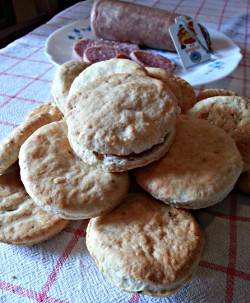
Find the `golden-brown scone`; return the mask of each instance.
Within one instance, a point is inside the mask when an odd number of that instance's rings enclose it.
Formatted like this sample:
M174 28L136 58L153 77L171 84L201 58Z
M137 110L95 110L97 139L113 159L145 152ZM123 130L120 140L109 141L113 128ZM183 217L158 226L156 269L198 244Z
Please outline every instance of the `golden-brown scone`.
M198 101L212 97L219 96L237 96L239 95L235 92L230 90L221 89L217 88L213 88L211 89L206 89L201 91L196 98L196 102L198 102Z
M135 175L137 182L154 197L168 204L178 207L194 209L207 207L223 200L233 188L242 170L243 163L239 152L233 139L223 130L210 124L206 121L189 116L181 115L177 119L175 140L167 154L158 161L147 166L136 170Z
M0 242L28 245L33 245L51 238L62 230L68 225L69 221L64 220L45 211L38 207L28 195L20 179L19 169L18 165L11 166L5 174L0 176Z
M68 100L66 110L66 119L69 129L68 136L72 146L76 153L86 162L91 164L89 157L85 156L85 150L101 155L122 156L137 156L159 144L163 144L175 127L175 119L178 108L176 103L162 81L143 75L122 73L102 78L91 83L80 92L72 96Z
M19 161L21 170L21 178L28 193L37 204L46 210L66 219L76 220L88 218L97 216L110 210L116 206L126 194L128 190L128 177L127 173L118 174L106 173L101 169L97 167L91 167L80 160L73 152L69 144L67 136L67 127L64 121L52 123L42 127L32 134L26 141L21 148L19 157Z
M166 71L160 68L158 68L146 67L146 70L149 76L155 78L162 80L170 89L173 94L174 94L181 109L181 112L184 113L195 104L196 100L195 93L193 88L188 82L181 78L172 74L167 73Z
M146 70L142 66L135 62L127 59L119 59L115 58L113 59L107 60L95 63L90 66L78 75L71 85L69 93L69 97L77 93L82 91L89 83L94 82L99 78L122 73L126 73L146 75Z
M62 119L62 115L58 108L50 103L40 106L29 113L25 121L20 125L6 138L1 142L0 147L0 175L4 173L6 169L18 160L18 156L19 152L21 146L25 141L35 130L44 125Z
M52 117L51 120L56 121L62 120L63 116L58 107L51 102L49 102L44 104L43 104L35 108L27 114L26 120L30 119L31 118L43 115L48 115ZM52 120L55 119L57 120Z
M145 67L147 74L151 77L156 78L160 80L164 81L169 77L170 77L171 74L169 73L165 70L161 68L153 67Z
M250 104L248 100L242 97L238 96L217 96L202 100L196 104L188 113L198 118L205 119L210 123L221 128L233 137L240 152L244 162L244 170L250 169Z
M150 67L146 67L145 69L150 77L158 79L162 81L168 86L171 91L175 96L177 100L178 103L180 99L181 101L182 99L182 91L180 87L177 83L172 76L173 75L169 73L165 70L161 68Z
M90 65L89 63L71 60L59 66L56 71L54 79L52 85L51 92L55 103L58 107L63 114L65 110L65 105L68 94L72 83L77 76L85 69Z
M173 80L174 80L179 87L180 90L182 95L182 99L180 99L178 103L181 109L182 114L183 113L186 113L195 103L196 101L195 92L192 86L186 81L182 78L175 75L172 75Z
M114 285L128 292L140 292L147 295L158 296L164 296L169 295L175 292L189 279L200 259L203 245L203 239L201 229L188 211L170 207L144 194L131 194L116 208L111 213L90 220L87 230L86 241L87 247L91 255L94 259L98 267Z

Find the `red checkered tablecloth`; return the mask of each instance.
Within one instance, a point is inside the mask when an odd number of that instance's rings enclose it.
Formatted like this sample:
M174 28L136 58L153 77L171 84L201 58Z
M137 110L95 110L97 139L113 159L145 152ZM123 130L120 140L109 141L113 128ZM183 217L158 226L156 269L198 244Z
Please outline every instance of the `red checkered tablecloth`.
M85 242L85 230L87 221L74 222L64 231L50 241L31 247L20 247L13 245L0 244L0 302L40 302L61 303L65 302L80 303L92 302L97 303L159 303L167 302L180 303L189 303L250 302L250 197L233 193L228 198L214 207L198 211L194 213L205 231L206 245L204 254L195 275L191 281L175 295L164 298L156 298L135 294L129 294L121 291L110 284L98 270L87 252ZM45 41L52 32L64 25L88 16L92 1L84 1L72 6L29 34L19 39L0 51L0 139L4 138L18 125L22 122L26 114L35 107L51 99L50 92L50 87L54 72L54 67L48 60L44 52ZM226 78L205 87L218 87L231 89L245 96L250 96L250 0L199 0L195 1L187 0L182 1L166 0L147 0L136 2L168 9L192 16L214 28L223 32L241 47L244 57L236 71Z

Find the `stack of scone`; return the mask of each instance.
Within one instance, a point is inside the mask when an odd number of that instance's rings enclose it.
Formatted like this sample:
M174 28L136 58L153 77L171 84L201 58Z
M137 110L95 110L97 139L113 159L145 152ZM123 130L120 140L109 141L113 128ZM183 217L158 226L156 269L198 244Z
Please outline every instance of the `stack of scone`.
M188 280L200 260L204 240L200 227L188 210L207 207L223 200L233 188L242 171L250 166L248 151L250 144L248 138L250 113L247 101L233 92L221 90L205 90L196 98L193 88L185 81L158 68L144 68L128 59L112 59L91 65L70 61L61 66L57 71L52 87L52 94L56 106L49 104L33 111L24 123L0 147L0 193L2 197L0 215L0 240L7 243L24 244L34 244L53 236L64 228L70 220L91 219L88 226L86 241L88 250L99 268L113 284L126 291L142 293L157 296L163 296L173 293ZM142 188L135 192L128 182L131 175ZM21 182L19 178L18 164L14 164L19 157Z

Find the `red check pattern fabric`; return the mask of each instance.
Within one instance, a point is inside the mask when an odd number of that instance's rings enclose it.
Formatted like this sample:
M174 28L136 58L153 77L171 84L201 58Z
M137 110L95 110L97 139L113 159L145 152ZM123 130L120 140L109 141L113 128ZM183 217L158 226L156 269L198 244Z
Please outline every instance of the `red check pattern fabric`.
M21 247L13 245L0 244L0 303L28 302L49 303L124 303L206 303L211 302L215 303L250 302L250 197L233 192L222 202L211 208L193 212L205 231L206 244L203 256L198 268L192 280L174 295L163 298L154 298L147 296L126 293L111 285L99 271L87 252L85 241L86 220L74 222L56 237L44 243L30 247ZM27 35L15 41L0 51L0 139L4 138L18 125L22 122L27 113L39 105L51 99L50 88L55 69L44 53L45 42L49 35L57 29L76 20L88 18L92 1L83 1L62 12L46 23ZM196 1L186 0L146 0L135 2L175 11L192 16L211 27L221 31L230 37L234 42L240 46L244 56L238 68L230 76L217 82L199 88L219 87L233 90L244 96L250 97L250 0L200 0Z

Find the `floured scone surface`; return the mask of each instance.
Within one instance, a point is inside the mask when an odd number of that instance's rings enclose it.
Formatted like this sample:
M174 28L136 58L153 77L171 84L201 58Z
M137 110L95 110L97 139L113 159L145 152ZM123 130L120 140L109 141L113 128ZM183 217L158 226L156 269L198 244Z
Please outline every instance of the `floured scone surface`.
M30 112L25 121L14 130L6 139L1 142L0 147L0 175L4 173L6 169L16 162L18 158L19 151L21 146L25 141L35 130L44 125L52 122L57 121L62 119L62 115L58 108L50 103L44 104Z
M145 69L137 63L127 59L118 59L114 58L114 59L107 60L95 63L90 66L83 71L79 75L73 82L70 89L69 93L69 97L77 93L83 89L83 87L87 85L92 82L95 82L98 78L108 76L115 74L124 73L139 74L146 75Z
M135 171L136 180L147 191L156 198L174 206L188 208L202 208L216 203L225 198L232 189L242 170L242 160L239 152L232 138L223 130L217 127L211 125L206 121L192 117L181 115L177 120L175 140L167 154L158 161Z
M237 96L237 93L233 91L222 89L214 88L212 89L206 89L201 91L196 98L196 102L198 102L198 101L212 97L219 96Z
M21 171L21 177L27 191L38 205L64 218L71 219L81 219L93 217L108 211L117 205L127 192L128 188L128 173L118 174L105 173L100 168L87 165L78 158L73 152L69 144L67 137L67 127L64 121L52 123L43 127L38 130L25 142L20 151L19 159Z
M179 87L182 97L178 102L179 106L181 107L181 111L182 113L186 113L188 109L189 109L195 104L196 100L195 93L193 87L186 81L178 76L172 75L172 78Z
M69 222L51 214L38 207L28 195L20 179L19 170L17 165L10 168L4 175L0 176L0 241L8 243L32 245L46 240L63 230Z
M205 99L197 103L189 112L189 114L198 117L196 118L206 119L210 123L221 128L233 137L240 152L244 162L244 169L247 170L250 168L250 105L249 101L241 97L237 96L218 96Z
M87 230L86 242L88 250L95 261L100 270L106 274L108 279L114 284L125 291L136 292L140 292L151 295L161 296L173 293L189 278L199 261L201 253L203 241L200 228L190 213L184 210L172 208L144 194L131 194L116 208L109 214L90 220Z
M165 137L174 126L177 107L176 103L170 98L163 82L146 76L134 74L118 74L107 77L104 77L92 83L80 93L74 95L68 99L66 114L66 120L68 125L70 141L75 141L79 148L91 150L98 153L125 156L133 153L138 154L149 149L157 144L163 143Z
M85 62L73 61L73 60L65 63L58 67L52 85L51 93L52 93L54 101L61 111L63 114L65 110L65 105L71 85L74 80L83 70L89 66L89 64Z
M182 103L182 98L183 98L180 86L178 85L172 76L172 74L170 74L161 68L148 67L144 68L146 69L148 76L158 79L162 81L168 86L170 90L174 95L178 103L180 99L180 103Z
M51 117L51 122L61 120L63 117L60 111L57 106L56 106L50 102L39 106L40 107L35 108L30 112L29 112L27 116L27 121L29 118L36 117L42 115L46 115Z
M196 100L195 93L193 88L188 82L183 79L172 74L167 73L166 71L160 68L158 68L146 67L146 70L149 76L155 78L162 80L170 89L173 94L174 94L181 109L181 112L184 113L195 104Z

